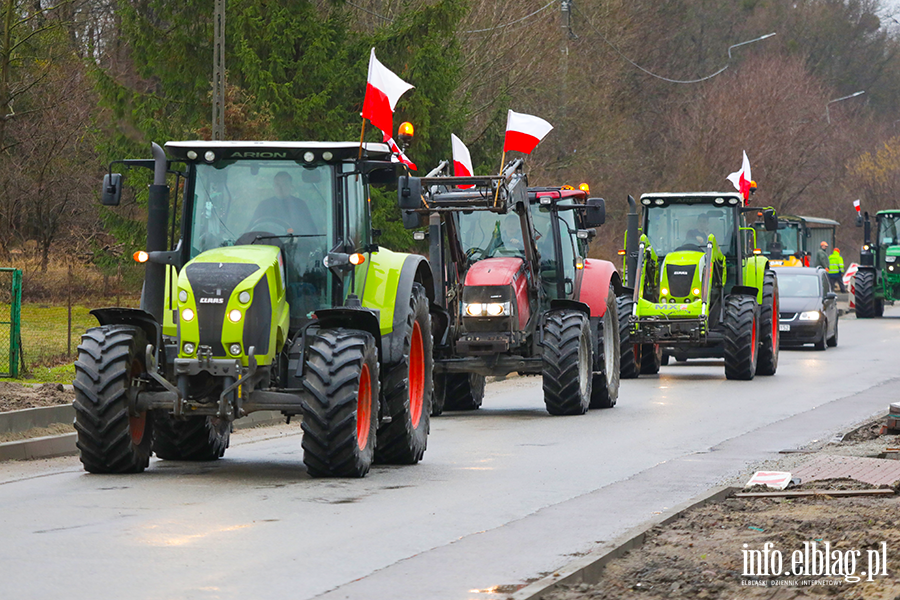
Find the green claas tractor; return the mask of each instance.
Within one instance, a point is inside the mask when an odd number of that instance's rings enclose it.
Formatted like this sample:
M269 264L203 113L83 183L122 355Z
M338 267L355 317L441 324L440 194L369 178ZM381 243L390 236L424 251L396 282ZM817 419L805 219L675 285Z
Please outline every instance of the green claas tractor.
M858 226L865 225L864 234L864 243L861 250L859 267L855 275L854 296L857 318L870 318L883 316L885 302L892 304L900 298L900 210L884 210L876 213L875 218L876 225L875 240L871 240L871 224L868 212L856 222Z
M744 207L741 196L735 193L701 192L697 193L656 193L643 195L640 202L643 209L642 229L632 225L627 238L637 240L637 259L634 268L633 296L625 303L631 315L628 343L683 358L724 357L726 378L749 380L756 375L773 375L777 369L779 332L777 280L765 257L755 254L755 230L745 226L745 213L760 209ZM774 210L766 208L764 216L768 231L778 227Z
M374 245L367 185L396 182L396 171L387 145L344 142L216 142L190 141L153 145L153 159L114 161L125 166L153 169L154 177L149 189L147 250L135 256L147 265L140 309L99 309L92 312L101 324L83 334L76 364L75 399L77 443L85 470L96 473L141 472L152 454L172 460L215 460L224 454L234 421L257 410L279 411L288 418L301 415L303 459L311 476L363 477L373 461L407 464L419 462L426 448L432 397L432 331L430 309L434 289L430 267L423 257L392 252ZM104 177L102 204L118 205L122 192L122 175L112 172ZM174 176L182 210L170 210L168 176Z

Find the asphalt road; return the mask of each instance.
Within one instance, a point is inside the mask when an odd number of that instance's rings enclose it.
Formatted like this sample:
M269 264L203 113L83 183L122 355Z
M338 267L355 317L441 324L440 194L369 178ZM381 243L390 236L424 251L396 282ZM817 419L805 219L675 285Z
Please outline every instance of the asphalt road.
M776 457L778 450L797 447L887 408L900 378L900 309L888 308L885 320L841 320L839 348L782 352L777 375L748 382L726 382L721 361L693 362L663 367L661 375L623 382L618 407L577 417L551 417L544 412L539 378L516 378L488 386L484 408L470 414L453 413L434 419L425 460L415 467L375 467L364 480L313 480L304 472L298 425L237 433L224 459L207 465L153 460L147 473L125 476L97 476L84 473L75 457L0 465L0 598L263 599L458 599L503 598L509 588L558 569L572 558L764 460Z

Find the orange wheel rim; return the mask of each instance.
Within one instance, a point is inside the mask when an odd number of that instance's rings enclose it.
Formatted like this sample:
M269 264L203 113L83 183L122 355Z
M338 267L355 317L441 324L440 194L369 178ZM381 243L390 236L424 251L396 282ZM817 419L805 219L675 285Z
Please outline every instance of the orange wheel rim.
M409 384L410 412L413 429L418 426L423 411L425 379L424 352L422 335L418 322L414 322L412 334L409 358Z
M751 358L756 355L757 347L757 322L754 317L752 329L751 348Z
M372 403L371 380L368 365L363 364L360 376L357 404L357 440L359 449L364 450L367 446L371 425Z
M773 317L772 321L773 325L772 330L772 339L773 351L777 349L779 332L779 322L778 303L777 294L773 299Z

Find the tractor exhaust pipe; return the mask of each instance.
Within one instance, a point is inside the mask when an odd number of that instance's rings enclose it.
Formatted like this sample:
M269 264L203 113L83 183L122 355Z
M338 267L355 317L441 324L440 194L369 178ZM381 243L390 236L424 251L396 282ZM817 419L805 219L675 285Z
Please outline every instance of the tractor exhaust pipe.
M169 188L166 183L168 164L164 150L157 143L152 143L152 154L154 161L154 182L149 188L147 235L147 252L162 251L167 250L167 236L169 193ZM147 261L145 268L145 280L141 303L141 308L153 316L159 323L163 322L166 271L167 265Z
M629 206L629 210L626 221L626 246L625 251L626 287L634 289L637 273L638 245L639 240L638 231L639 222L636 202L632 196L628 194L627 198Z

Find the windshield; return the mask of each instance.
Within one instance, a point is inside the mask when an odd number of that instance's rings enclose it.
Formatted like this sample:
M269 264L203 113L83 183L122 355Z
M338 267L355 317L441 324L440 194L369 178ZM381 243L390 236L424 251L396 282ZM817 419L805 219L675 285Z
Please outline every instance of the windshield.
M777 244L781 245L780 252L784 255L792 255L800 251L800 242L799 225L794 223L779 223L779 227L777 231L766 231L762 224L756 224L757 234L757 242L758 246L764 254L773 254L777 249Z
M779 293L782 297L789 298L808 298L819 297L823 294L820 288L820 280L819 276L812 274L791 274L784 270L778 270L778 285Z
M886 214L877 216L877 223L878 227L877 240L880 245L896 245L900 244L900 236L898 236L898 222L900 222L900 214Z
M473 211L467 214L459 213L459 228L462 247L467 257L473 260L479 260L496 256L515 256L524 257L524 246L521 219L515 212L500 215L486 211Z
M647 212L645 231L655 251L661 256L676 250L704 250L709 232L715 235L720 251L729 256L734 256L736 252L733 247L734 216L733 210L720 208L707 204L686 204L673 203L666 206L644 206Z
M197 164L190 241L190 258L217 247L247 244L264 244L279 246L284 252L287 289L292 318L306 318L312 310L330 305L330 287L327 283L327 271L322 262L327 250L334 246L333 173L331 165L304 166L290 161L241 160L225 164Z

